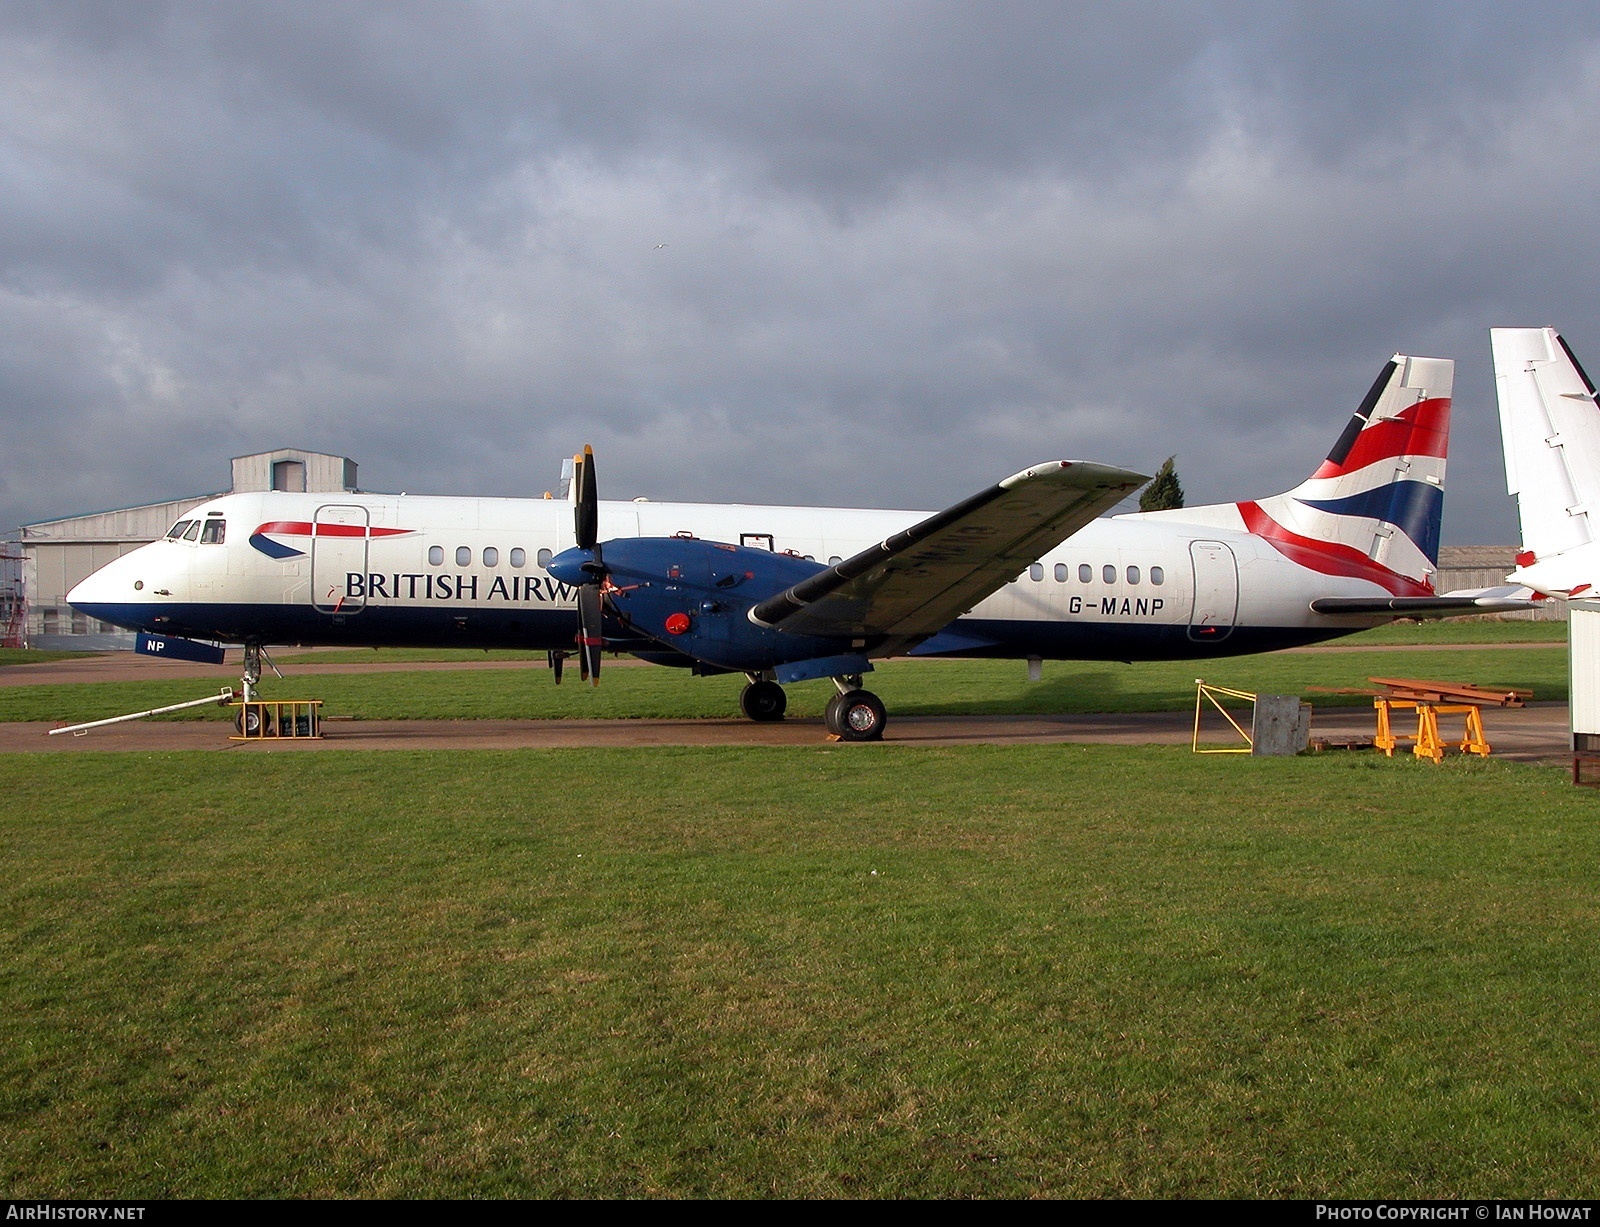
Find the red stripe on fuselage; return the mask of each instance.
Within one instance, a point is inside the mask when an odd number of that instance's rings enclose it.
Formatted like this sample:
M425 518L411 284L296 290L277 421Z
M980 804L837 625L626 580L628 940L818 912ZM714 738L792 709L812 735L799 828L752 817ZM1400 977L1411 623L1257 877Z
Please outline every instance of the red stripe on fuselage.
M277 521L262 524L255 530L256 534L333 537L376 537L408 534L416 530L322 523Z
M1339 543L1320 541L1295 534L1272 519L1254 501L1236 504L1249 532L1265 540L1291 561L1322 574L1364 579L1380 586L1395 596L1434 596L1431 586L1385 568L1354 548Z
M1435 398L1412 405L1393 418L1368 426L1358 436L1349 453L1340 465L1326 459L1312 475L1314 480L1342 476L1382 460L1405 456L1447 457L1450 410L1451 401L1447 398Z

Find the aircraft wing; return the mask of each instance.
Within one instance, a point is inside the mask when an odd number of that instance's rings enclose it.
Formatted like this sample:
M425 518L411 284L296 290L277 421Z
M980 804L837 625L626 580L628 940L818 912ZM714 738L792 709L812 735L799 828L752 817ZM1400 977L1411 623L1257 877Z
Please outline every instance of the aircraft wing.
M897 652L938 631L1025 570L1027 566L1146 482L1149 477L1118 468L1087 462L1058 461L1029 468L757 604L749 615L758 624L796 633L871 639Z

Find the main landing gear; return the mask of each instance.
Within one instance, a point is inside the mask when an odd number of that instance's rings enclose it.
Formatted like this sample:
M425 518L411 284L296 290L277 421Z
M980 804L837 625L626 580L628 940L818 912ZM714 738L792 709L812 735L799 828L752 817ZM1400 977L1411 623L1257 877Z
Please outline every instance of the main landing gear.
M828 731L844 741L881 741L887 718L883 703L874 693L859 689L853 689L835 695L828 703L824 718Z
M833 678L838 693L831 698L825 710L824 721L829 732L844 741L860 742L881 740L887 719L884 705L876 695L861 688L860 674Z
M887 720L884 704L876 695L861 688L860 674L833 678L838 693L830 698L825 710L824 721L828 732L843 741L860 742L881 740ZM787 706L786 693L780 684L756 675L748 675L751 679L741 693L739 702L742 713L752 721L765 722L782 720Z
M753 676L741 693L739 701L742 713L749 719L759 722L769 722L781 720L786 710L787 698L782 686L773 681Z

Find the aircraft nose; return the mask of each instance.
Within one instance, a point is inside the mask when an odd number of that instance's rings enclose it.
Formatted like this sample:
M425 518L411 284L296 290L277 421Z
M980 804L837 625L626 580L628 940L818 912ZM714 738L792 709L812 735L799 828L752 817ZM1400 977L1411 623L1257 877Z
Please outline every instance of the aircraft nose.
M66 596L67 603L78 611L99 619L121 625L137 622L134 612L137 607L147 604L150 598L150 585L144 577L145 568L137 558L139 550L104 566L73 586Z
M105 603L110 586L102 576L101 572L97 571L73 586L66 595L66 600L69 605L80 609L87 605Z

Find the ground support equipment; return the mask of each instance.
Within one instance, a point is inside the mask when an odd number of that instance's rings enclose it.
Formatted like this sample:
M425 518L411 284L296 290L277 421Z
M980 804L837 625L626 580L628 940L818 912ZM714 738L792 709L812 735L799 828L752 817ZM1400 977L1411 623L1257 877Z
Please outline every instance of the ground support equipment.
M252 700L231 704L240 710L235 721L237 731L229 740L250 741L292 739L321 739L320 700Z

